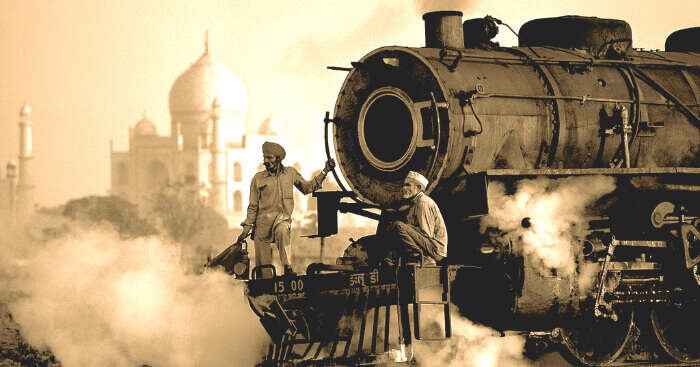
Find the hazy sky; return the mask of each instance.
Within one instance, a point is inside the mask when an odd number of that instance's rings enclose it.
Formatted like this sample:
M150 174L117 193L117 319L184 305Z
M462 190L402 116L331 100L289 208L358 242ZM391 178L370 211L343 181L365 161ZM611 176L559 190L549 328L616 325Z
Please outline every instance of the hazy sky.
M141 118L144 111L156 123L160 134L169 134L168 92L175 79L202 54L205 29L209 31L211 52L215 60L230 67L247 85L249 97L248 128L252 130L269 114L290 125L288 129L298 143L322 153L322 118L325 110L331 110L345 73L324 69L327 65L345 66L377 47L387 45L423 46L424 36L421 15L424 11L453 9L463 11L465 19L491 14L518 29L526 21L535 18L573 14L623 19L632 26L635 47L651 49L663 48L665 39L674 30L700 25L700 0L658 2L654 0L622 1L602 0L492 1L483 0L463 1L366 0L346 1L313 0L295 1L177 0L147 1L50 0L42 1L0 0L0 168L4 176L6 161L18 155L18 111L25 100L33 109L37 201L41 205L54 205L79 196L106 193L109 187L109 138L114 139L116 149L123 150L127 147L128 128ZM498 39L504 46L517 45L516 38L502 27Z

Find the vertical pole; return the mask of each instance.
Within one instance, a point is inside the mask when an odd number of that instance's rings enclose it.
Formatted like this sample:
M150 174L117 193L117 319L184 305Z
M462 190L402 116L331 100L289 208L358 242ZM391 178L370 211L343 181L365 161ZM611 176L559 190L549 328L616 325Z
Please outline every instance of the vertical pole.
M630 168L629 140L628 133L631 129L631 127L629 124L629 110L625 106L621 106L621 120L623 141L625 158L625 168Z
M16 222L16 182L14 177L8 180L9 186L9 207L10 221L10 225L14 225Z
M377 340L378 332L379 314L381 305L377 305L374 309L373 322L372 330L371 349L371 353L374 354L376 353ZM377 293L377 297L381 296L380 295L378 290Z
M16 193L14 197L16 197L14 206L15 216L19 219L25 219L33 213L34 209L34 199L33 195L34 189L33 168L33 146L32 131L31 110L29 106L25 104L20 111L20 119L19 123L20 133L20 148L16 173L17 180L15 189Z
M8 184L9 214L9 222L12 227L16 222L16 199L17 195L16 190L17 165L14 161L10 161L7 165L7 180Z
M384 352L388 352L389 350L390 328L390 317L391 304L387 304L385 307L385 323L384 348Z
M212 103L210 116L212 125L212 141L209 147L211 155L210 171L209 176L211 185L210 202L210 207L223 215L228 210L227 183L227 177L226 172L227 168L225 139L220 122L221 118L221 107L216 96Z
M325 237L320 237L320 253L319 262L323 262L324 254L325 241Z

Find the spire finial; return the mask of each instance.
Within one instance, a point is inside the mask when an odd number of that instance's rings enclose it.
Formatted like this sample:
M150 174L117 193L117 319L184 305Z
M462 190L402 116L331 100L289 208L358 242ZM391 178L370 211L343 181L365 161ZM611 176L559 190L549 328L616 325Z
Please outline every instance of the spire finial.
M205 49L205 53L209 53L209 33L207 28L205 31L205 44L204 42Z
M218 100L218 96L215 96L212 102L211 109L213 115L218 115L220 112L221 106Z
M31 109L25 100L20 110L20 116L27 116L31 113Z

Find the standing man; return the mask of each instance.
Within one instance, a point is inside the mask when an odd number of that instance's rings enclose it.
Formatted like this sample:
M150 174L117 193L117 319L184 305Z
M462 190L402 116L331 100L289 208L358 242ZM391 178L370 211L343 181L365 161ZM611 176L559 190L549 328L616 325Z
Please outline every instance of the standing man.
M401 221L392 221L384 231L383 236L398 246L398 250L403 252L407 249L411 249L424 255L424 260L428 262L440 261L447 256L447 232L443 217L437 205L429 196L425 195L424 191L428 184L428 180L418 172L409 171L402 187L402 198L408 201L410 206L405 222Z
M322 172L307 182L294 167L286 167L281 164L286 155L284 148L277 143L265 142L262 146L265 170L255 174L251 182L249 203L246 220L242 224L243 230L238 239L243 241L252 231L254 241L256 266L272 264L272 252L271 243L276 243L284 269L285 275L295 275L290 262L291 249L290 244L291 216L294 206L293 190L292 186L296 186L303 194L307 194L320 188L328 172L336 166L333 158L327 161ZM271 270L265 268L262 273L263 278L268 278L272 276Z

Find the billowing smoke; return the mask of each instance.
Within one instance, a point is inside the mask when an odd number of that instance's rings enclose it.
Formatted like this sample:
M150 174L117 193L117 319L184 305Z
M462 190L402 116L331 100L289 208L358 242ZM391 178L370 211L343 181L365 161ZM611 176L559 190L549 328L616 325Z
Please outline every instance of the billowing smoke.
M22 335L33 347L50 349L63 366L136 366L145 364L155 366L251 366L260 361L265 345L269 340L245 301L242 285L220 271L208 271L201 274L186 273L178 247L154 238L142 238L122 242L115 233L97 229L87 230L73 230L71 234L48 242L21 242L4 243L6 252L1 265L7 269L2 280L8 291L2 292L0 301L8 303L14 319L20 325Z
M579 271L579 275L577 281L577 287L580 294L586 294L592 290L598 275L600 271L600 264L596 262L586 262L580 267Z
M415 349L415 358L423 367L522 367L531 365L531 361L524 357L523 353L526 340L524 336L517 335L501 337L499 332L484 326L476 324L463 317L458 316L456 312L452 312L452 337L443 341L436 341L416 342ZM421 323L425 322L434 326L444 324L443 314L439 312L421 312Z
M533 362L524 356L526 338L521 335L515 335L502 337L499 332L485 326L474 323L458 314L457 307L453 305L451 315L452 337L442 340L429 341L421 340L413 340L413 350L407 347L405 356L408 360L413 359L422 367L522 367L531 366ZM421 334L424 338L436 338L444 333L444 313L441 307L423 307L420 314ZM398 320L393 307L391 317L389 321L392 332L389 341L389 351L380 354L377 362L382 365L399 360ZM377 323L384 326L385 320L384 312L380 312ZM381 346L384 342L383 334L380 330L376 344ZM369 349L369 340L365 340L364 347ZM412 316L409 324L413 327ZM350 348L356 348L355 344Z
M615 190L615 179L605 176L587 176L585 177L572 177L554 180L543 178L521 181L517 183L516 192L510 196L502 183L491 183L488 188L489 206L489 215L482 220L481 224L483 232L489 227L495 227L504 232L509 232L511 237L519 238L519 244L513 244L516 248L521 244L523 254L541 263L543 273L553 269L563 275L573 275L576 269L575 252L579 250L579 243L587 228L586 209L602 196ZM523 218L529 218L529 227L523 226Z

